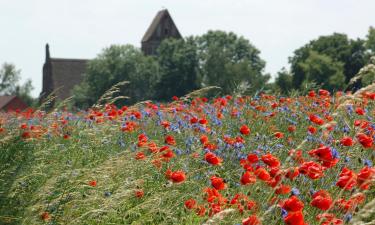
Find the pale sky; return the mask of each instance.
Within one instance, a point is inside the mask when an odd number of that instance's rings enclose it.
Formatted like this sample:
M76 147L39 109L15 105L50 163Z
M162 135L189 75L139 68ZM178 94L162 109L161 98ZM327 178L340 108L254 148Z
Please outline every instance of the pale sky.
M140 47L140 40L157 12L164 7L168 9L180 32L183 36L200 35L209 30L217 30L232 31L246 38L261 51L261 57L267 62L265 71L274 75L283 67L289 67L287 60L294 50L321 35L328 35L334 32L346 33L351 38L364 38L370 26L375 26L375 0L132 0L0 0L0 64L7 62L14 63L21 72L23 80L31 79L34 87L33 96L38 96L41 90L42 78L42 68L45 57L44 45L48 42L50 46L51 56L59 58L94 58L104 48L112 44L130 44Z

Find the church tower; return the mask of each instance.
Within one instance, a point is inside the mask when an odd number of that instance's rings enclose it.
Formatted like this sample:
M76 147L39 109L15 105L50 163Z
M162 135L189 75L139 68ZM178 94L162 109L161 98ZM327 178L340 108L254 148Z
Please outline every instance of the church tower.
M174 38L178 39L182 38L182 37L167 9L163 10L159 11L144 35L141 42L141 49L145 55L155 55L156 51L160 44L164 39L170 38Z

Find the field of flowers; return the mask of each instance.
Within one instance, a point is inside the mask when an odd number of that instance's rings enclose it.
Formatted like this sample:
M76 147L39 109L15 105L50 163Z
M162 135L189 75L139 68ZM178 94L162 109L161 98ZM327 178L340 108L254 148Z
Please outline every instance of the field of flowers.
M375 220L374 187L375 169L373 165L375 157L375 93L365 92L355 95L316 90L305 96L284 97L261 94L243 97L224 96L212 99L201 97L182 101L175 97L171 103L159 104L148 102L136 106L117 108L110 105L85 112L71 113L65 110L56 110L50 113L40 111L10 112L0 114L0 224L241 224L245 225L268 224L288 224L292 225L315 224L344 224L359 221L361 225Z

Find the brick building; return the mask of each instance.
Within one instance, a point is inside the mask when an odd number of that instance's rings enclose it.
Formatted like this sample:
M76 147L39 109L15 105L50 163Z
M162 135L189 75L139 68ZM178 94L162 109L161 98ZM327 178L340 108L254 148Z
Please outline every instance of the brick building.
M58 58L51 57L48 43L45 48L46 55L43 67L43 75L42 90L40 94L40 99L41 101L53 93L56 97L57 100L63 100L71 96L71 92L74 86L82 82L84 73L88 64L89 60L85 59L80 59ZM141 49L145 55L155 55L158 47L163 40L169 38L182 38L173 20L168 11L165 9L158 12L141 40Z

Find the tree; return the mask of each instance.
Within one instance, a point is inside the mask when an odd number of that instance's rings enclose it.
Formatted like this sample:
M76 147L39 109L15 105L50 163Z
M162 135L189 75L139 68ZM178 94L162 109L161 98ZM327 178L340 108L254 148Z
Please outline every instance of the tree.
M197 48L193 38L187 38L186 40L180 39L167 39L162 42L158 49L158 55L157 60L160 67L160 79L156 86L157 95L159 99L169 99L173 96L181 96L195 89L199 88L198 75L198 65Z
M74 103L77 107L84 108L92 105L108 90L114 85L123 81L128 81L131 83L125 87L121 88L121 95L128 96L132 98L126 102L132 103L150 98L154 96L154 86L157 80L159 80L158 73L159 68L157 63L153 57L144 56L140 50L130 45L113 45L108 48L104 49L102 53L97 56L94 60L90 61L82 83L74 88ZM122 104L125 102L119 102Z
M34 100L30 95L30 93L33 89L31 82L31 80L27 80L24 84L20 85L19 82L21 77L20 76L21 71L16 69L15 65L8 63L4 63L1 68L0 71L0 95L16 95L22 99L27 105L31 106L34 104Z
M367 37L366 43L366 47L371 51L372 55L375 55L375 28L371 26L369 29L368 33L366 37Z
M293 87L292 86L292 74L284 68L282 68L281 71L279 71L277 76L275 80L275 83L280 90L282 94L286 94L290 91L291 91Z
M324 55L330 57L332 62L343 63L343 73L345 78L345 82L348 82L367 62L369 57L367 55L366 50L365 43L362 39L353 40L349 39L345 34L334 33L334 34L326 36L322 36L315 40L310 41L309 43L303 46L295 51L293 56L289 58L289 62L291 65L291 70L293 77L292 81L294 89L295 88L299 89L306 78L305 70L301 66L302 64L306 64L306 59L311 56L310 52L313 51L320 55ZM330 89L332 87L327 87Z
M319 53L315 51L310 51L309 55L305 61L300 63L299 65L305 75L305 82L312 82L322 86L322 88L326 89L335 90L341 90L344 88L345 82L344 70L343 63L334 61L331 57Z
M265 66L265 62L259 57L260 51L253 46L249 41L242 37L239 37L235 34L231 32L227 33L222 31L209 31L208 33L196 38L198 49L198 53L200 69L200 75L202 78L202 86L208 86L212 85L219 86L223 89L224 94L233 93L237 86L243 83L248 83L251 87L251 91L255 91L258 89L262 88L269 78L269 75L264 75L263 70Z

